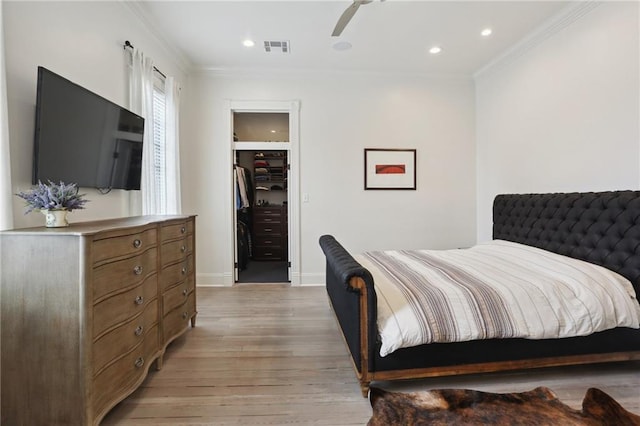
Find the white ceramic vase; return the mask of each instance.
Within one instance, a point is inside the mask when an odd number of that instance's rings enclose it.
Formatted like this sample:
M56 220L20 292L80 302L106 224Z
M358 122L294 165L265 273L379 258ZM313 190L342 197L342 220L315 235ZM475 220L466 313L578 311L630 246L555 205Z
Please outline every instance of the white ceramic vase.
M40 210L45 216L46 223L46 227L65 227L69 226L66 216L69 210Z

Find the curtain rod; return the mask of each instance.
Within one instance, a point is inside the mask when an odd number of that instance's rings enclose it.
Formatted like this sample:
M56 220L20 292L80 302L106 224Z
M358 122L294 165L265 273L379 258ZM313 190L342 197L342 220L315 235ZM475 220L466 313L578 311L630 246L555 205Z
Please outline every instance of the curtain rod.
M127 40L126 40L123 46L124 49L129 48L133 49L133 45ZM161 75L162 77L166 79L167 78L165 74L158 69L157 67L153 66L154 71L155 71Z

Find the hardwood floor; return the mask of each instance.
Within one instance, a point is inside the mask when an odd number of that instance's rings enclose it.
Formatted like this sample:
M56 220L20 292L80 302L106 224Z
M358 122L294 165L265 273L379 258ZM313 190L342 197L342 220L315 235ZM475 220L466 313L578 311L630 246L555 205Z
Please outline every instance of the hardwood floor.
M353 368L328 303L324 287L290 287L286 285L244 285L231 287L198 288L198 313L196 326L168 347L162 371L152 371L139 389L113 409L103 421L102 425L330 425L334 426L365 425L372 413L367 399L362 398ZM519 392L542 386L550 387L563 402L578 410L588 387L598 387L619 401L626 409L640 414L640 362L625 363L443 378L376 384L389 390L410 391L438 388L466 388L498 392Z

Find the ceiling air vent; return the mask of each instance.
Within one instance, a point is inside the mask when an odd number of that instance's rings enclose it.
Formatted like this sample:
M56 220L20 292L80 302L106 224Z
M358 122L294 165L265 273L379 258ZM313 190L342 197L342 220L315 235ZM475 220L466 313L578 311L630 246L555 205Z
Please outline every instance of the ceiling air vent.
M287 41L264 41L264 44L265 52L269 53L274 52L276 52L289 53L290 49L289 48L289 42Z

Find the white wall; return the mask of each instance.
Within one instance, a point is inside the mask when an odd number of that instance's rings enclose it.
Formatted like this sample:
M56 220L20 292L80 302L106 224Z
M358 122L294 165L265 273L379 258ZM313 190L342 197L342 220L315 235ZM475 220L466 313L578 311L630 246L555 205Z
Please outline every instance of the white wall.
M3 21L5 33L9 127L11 146L12 180L13 192L28 189L31 185L31 179L36 91L37 66L41 65L102 96L122 106L128 107L128 83L126 62L123 44L126 39L153 58L157 66L167 75L173 75L184 84L186 77L179 64L163 45L141 22L130 8L121 2L4 2L4 12ZM100 195L97 191L83 188L91 202L87 204L87 209L72 212L69 221L77 221L130 215L130 197L134 203L138 200L138 191L126 192L117 189L106 195ZM22 201L15 196L14 205L14 227L43 226L43 217L35 213L25 216Z
M398 247L446 248L469 245L489 238L491 230L491 202L496 193L599 190L638 188L640 173L638 3L606 2L526 51L518 52L515 59L488 68L476 77L475 88L471 80L395 75L254 74L201 72L188 85L182 64L123 2L23 2L3 2L13 186L14 193L30 186L37 65L42 65L119 104L127 107L127 76L122 44L127 39L154 58L159 68L182 81L182 159L184 212L198 214L198 284L221 284L224 275L231 272L231 249L226 238L230 224L230 191L224 106L226 100L301 100L300 145L301 192L310 194L310 202L301 204L301 267L303 283L321 283L325 264L316 240L324 233L332 233L352 251ZM367 147L402 147L418 149L418 191L363 191L363 149ZM71 221L128 215L131 209L130 194L120 190L104 196L87 189L91 201L86 211L73 212ZM41 226L42 218L36 215L22 216L22 202L14 198L15 226Z
M491 205L495 194L515 192L562 192L637 189L640 181L640 125L639 14L637 2L604 2L576 21L545 38L543 33L538 34L543 41L525 52L514 51L518 58L505 64L497 64L476 77L476 97L478 172L478 240L483 241L491 238Z
M442 248L468 246L475 241L475 185L474 96L472 80L383 75L319 74L270 75L244 74L227 75L217 72L202 72L191 77L190 102L185 106L183 127L188 144L183 146L182 159L188 167L183 168L183 206L187 209L198 213L198 284L223 284L223 274L231 274L232 254L226 238L231 222L231 181L226 134L229 124L224 119L225 100L300 100L300 192L309 194L309 202L300 204L302 284L323 283L325 264L317 239L323 234L334 234L350 251L403 247ZM417 191L364 191L364 147L417 148Z

